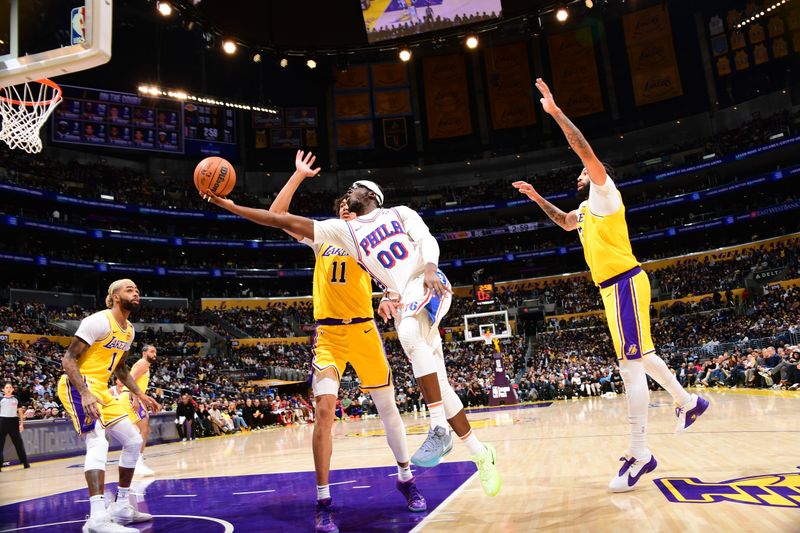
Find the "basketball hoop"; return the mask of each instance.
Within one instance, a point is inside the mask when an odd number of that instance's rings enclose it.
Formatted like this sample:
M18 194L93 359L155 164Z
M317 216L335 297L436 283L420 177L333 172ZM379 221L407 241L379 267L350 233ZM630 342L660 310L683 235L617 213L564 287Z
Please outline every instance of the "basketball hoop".
M481 335L483 338L485 345L489 346L492 345L494 339L494 335L491 330L492 329L487 328Z
M39 153L42 149L42 142L40 136L40 129L55 108L62 101L62 89L54 82L47 78L24 83L18 86L0 87L0 116L2 116L2 126L0 130L0 139L13 149L19 148L29 153Z

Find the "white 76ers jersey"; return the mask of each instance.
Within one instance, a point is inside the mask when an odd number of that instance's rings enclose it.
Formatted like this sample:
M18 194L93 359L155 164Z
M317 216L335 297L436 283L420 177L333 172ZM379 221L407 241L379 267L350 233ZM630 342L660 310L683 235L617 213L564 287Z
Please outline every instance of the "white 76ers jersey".
M416 212L405 206L388 209L377 209L370 213L348 222L342 220L332 219L314 223L314 243L327 242L341 246L350 256L355 258L367 270L374 280L387 289L400 295L404 293L409 281L423 274L426 260L438 263L438 245L425 224ZM428 246L424 255L421 246Z

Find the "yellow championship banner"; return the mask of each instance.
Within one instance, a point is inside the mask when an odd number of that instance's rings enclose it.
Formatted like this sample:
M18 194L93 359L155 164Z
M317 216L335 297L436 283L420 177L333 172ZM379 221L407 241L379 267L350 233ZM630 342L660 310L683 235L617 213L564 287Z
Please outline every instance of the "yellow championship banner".
M335 95L335 117L337 120L346 119L348 120L353 119L370 118L371 114L370 97L369 92L361 92L357 93L344 93Z
M404 63L394 62L396 63L379 63L371 65L372 77L372 82L373 88L385 88L402 87L408 85L408 76L406 64Z
M641 106L677 97L683 94L681 81L676 58L669 15L666 2L655 6L624 15L623 20L636 106Z
M588 27L548 36L548 46L550 54L554 94L561 108L567 116L576 117L584 116L604 111L603 102L595 55L592 30Z
M411 109L410 94L407 88L399 90L393 90L374 92L375 117L382 117L404 115L411 115Z
M493 47L486 50L484 54L485 65L487 74L488 94L491 107L492 122L494 129L500 129L526 126L534 124L536 120L527 46L525 42Z
M372 121L365 121L363 122L341 122L336 124L337 144L337 148L342 149L367 149L373 147Z
M335 90L369 89L369 71L366 65L351 66L346 71L338 70L336 73Z
M424 83L427 115L428 137L434 139L446 138L467 135L472 133L472 128L469 95L466 75L465 56L458 54L425 58L423 64Z

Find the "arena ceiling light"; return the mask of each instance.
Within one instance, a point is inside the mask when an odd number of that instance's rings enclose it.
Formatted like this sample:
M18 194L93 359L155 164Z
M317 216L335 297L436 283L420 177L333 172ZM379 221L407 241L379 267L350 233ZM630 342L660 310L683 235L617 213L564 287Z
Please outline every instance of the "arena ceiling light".
M587 9L591 9L594 7L594 3L593 0L585 0L585 5Z
M789 0L780 0L775 2L764 10L757 12L735 25L735 29L740 29L751 23L756 21L760 18L773 11L783 5L789 2Z
M138 88L139 93L146 96L171 99L188 102L193 102L214 105L246 111L255 111L273 114L277 114L278 110L272 107L235 102L224 100L220 100L213 97L209 97L193 95L181 90L172 90L152 85L145 84L141 84Z
M468 36L465 42L466 46L470 49L476 49L479 43L477 36L473 35L469 35L471 36Z
M237 46L235 42L234 41L230 39L225 39L227 40L224 40L222 45L223 51L229 55L230 55L234 54L237 50Z
M171 15L173 11L172 5L168 2L164 1L159 1L156 5L157 9L162 16L167 17Z
M399 51L399 57L403 62L407 62L411 59L412 55L410 50L406 48L404 48Z
M262 59L262 57L261 53L257 52L252 55L252 61L255 63L261 63Z
M279 63L280 67L285 68L288 66L288 62L289 63L287 58L284 57L280 59Z
M306 62L306 66L310 69L314 70L317 66L317 62L313 59L308 59Z
M564 7L560 8L556 11L556 18L559 22L563 23L564 22L569 18L569 14L568 10Z

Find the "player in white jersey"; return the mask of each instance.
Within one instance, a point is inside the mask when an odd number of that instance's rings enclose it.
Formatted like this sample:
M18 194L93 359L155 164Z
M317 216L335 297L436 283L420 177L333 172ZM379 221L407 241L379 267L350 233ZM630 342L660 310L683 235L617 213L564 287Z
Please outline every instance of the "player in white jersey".
M471 429L461 402L448 382L438 325L450 306L452 297L450 285L446 277L438 268L439 246L424 222L415 211L403 206L383 209L384 196L380 188L372 181L357 181L349 189L346 196L349 211L358 217L350 221L335 219L317 221L293 215L271 213L265 210L243 207L207 191L201 195L209 201L256 223L285 230L318 243L325 242L342 247L350 256L355 258L386 291L387 295L378 312L385 318L394 317L399 339L412 364L413 372L430 412L430 428L427 438L411 459L415 465L428 467L436 466L452 448L452 438L447 427L448 423L467 446L479 471L481 484L486 493L494 497L500 490L500 478L496 468L496 453L493 446L481 443Z

